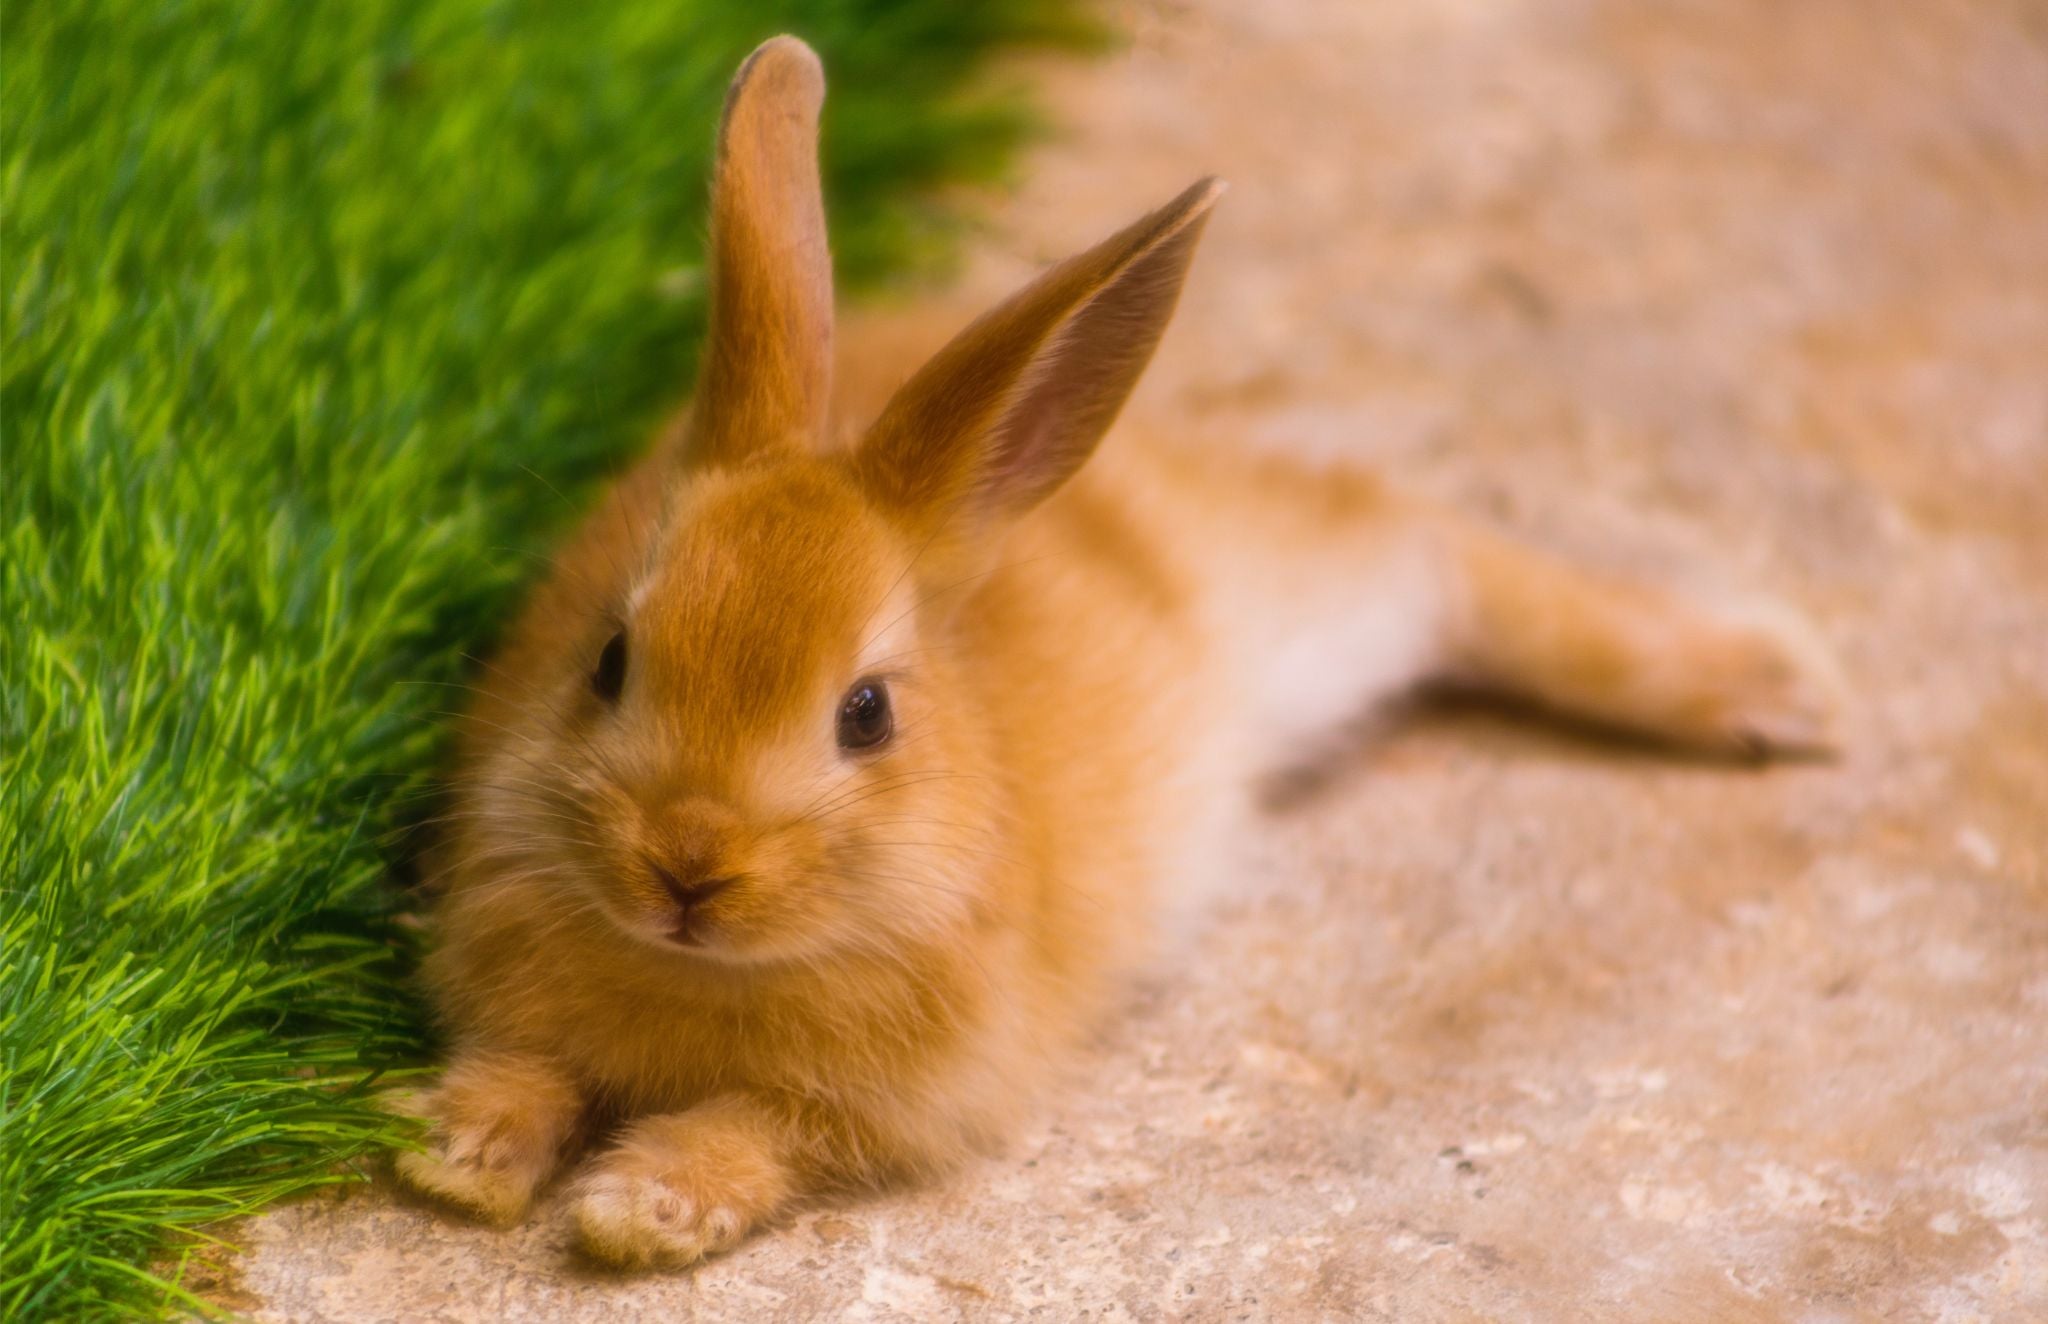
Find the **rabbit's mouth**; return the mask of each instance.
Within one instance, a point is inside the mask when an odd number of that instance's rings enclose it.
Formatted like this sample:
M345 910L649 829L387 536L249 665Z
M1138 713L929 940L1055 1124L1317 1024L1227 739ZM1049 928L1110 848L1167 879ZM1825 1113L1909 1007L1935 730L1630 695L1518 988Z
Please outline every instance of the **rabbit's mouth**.
M682 914L671 923L666 935L668 941L678 946L686 948L702 948L706 943L706 932L708 925L701 916Z
M657 865L650 865L672 906L667 922L666 937L671 943L688 948L700 948L706 945L707 936L715 926L707 911L717 897L731 889L740 879L733 875L697 878L685 884L668 870Z

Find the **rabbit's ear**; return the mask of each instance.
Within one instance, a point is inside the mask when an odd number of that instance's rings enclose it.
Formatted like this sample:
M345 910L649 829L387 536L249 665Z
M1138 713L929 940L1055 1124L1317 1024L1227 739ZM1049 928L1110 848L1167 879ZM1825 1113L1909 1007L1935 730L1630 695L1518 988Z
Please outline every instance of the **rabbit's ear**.
M1050 270L957 336L896 394L859 445L855 461L868 491L899 515L936 533L961 522L1015 516L1045 498L1082 466L1116 416L1152 355L1174 307L1197 240L1223 184L1204 178L1167 204L1094 248Z
M729 88L718 139L710 243L710 316L693 415L692 463L731 463L759 450L811 445L822 431L829 386L832 326L832 270L824 219L817 154L818 123L825 87L820 60L803 41L780 35L760 45L742 65Z

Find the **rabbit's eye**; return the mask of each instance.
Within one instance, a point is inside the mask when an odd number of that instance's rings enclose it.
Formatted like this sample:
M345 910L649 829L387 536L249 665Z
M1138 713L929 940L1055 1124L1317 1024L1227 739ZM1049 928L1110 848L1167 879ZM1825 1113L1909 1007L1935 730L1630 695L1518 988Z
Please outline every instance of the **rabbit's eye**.
M608 703L615 703L620 696L626 676L627 648L625 632L621 631L612 636L602 651L591 679L593 690Z
M838 715L837 738L841 749L858 750L878 746L889 738L894 727L887 688L880 679L866 678L855 683L845 695Z

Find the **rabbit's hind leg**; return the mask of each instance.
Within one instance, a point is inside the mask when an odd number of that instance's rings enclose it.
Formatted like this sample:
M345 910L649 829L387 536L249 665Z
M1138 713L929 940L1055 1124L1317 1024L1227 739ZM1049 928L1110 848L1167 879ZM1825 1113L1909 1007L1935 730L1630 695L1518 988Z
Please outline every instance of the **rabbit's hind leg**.
M1772 603L1707 604L1657 587L1579 567L1452 516L1433 516L1423 528L1449 594L1443 619L1446 673L1524 697L1561 712L1697 749L1740 754L1813 755L1837 747L1845 694L1838 670L1817 632L1794 612Z

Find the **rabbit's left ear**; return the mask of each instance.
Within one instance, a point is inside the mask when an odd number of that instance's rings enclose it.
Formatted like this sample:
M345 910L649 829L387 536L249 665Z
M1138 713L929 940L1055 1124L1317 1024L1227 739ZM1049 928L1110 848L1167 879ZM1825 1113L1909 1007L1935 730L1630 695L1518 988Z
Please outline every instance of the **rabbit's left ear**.
M730 86L719 133L713 191L710 269L710 317L693 413L690 453L692 464L733 463L758 450L810 446L822 432L829 391L833 312L832 269L824 219L817 154L818 124L825 88L822 66L813 50L794 36L777 36L760 45L742 65Z
M1049 495L1085 462L1119 412L1165 330L1207 216L1224 187L1214 178L1199 181L1170 202L1086 252L1053 268L962 332L898 391L862 441L854 460L866 488L910 526L969 535L1021 513Z

